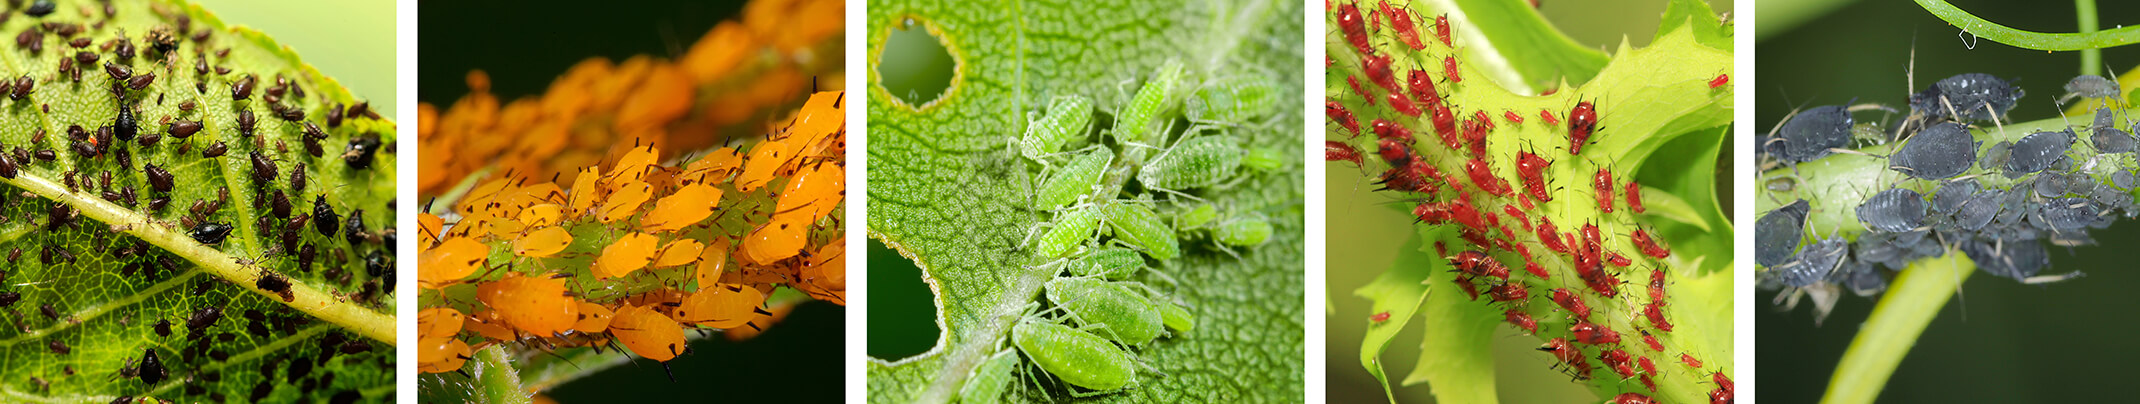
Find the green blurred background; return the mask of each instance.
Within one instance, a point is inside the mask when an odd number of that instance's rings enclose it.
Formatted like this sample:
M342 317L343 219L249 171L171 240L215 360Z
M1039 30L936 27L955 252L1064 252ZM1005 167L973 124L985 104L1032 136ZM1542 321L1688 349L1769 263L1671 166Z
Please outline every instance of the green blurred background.
M1359 360L1359 348L1368 324L1366 317L1372 302L1352 295L1352 291L1368 283L1393 264L1404 241L1414 233L1414 218L1388 194L1374 192L1373 173L1363 173L1348 164L1331 164L1326 167L1328 245L1326 250L1328 307L1335 313L1327 317L1326 347L1327 399L1333 403L1388 402L1379 383L1363 368ZM1587 47L1613 49L1624 37L1634 46L1646 46L1654 35L1667 2L1660 0L1606 1L1546 1L1538 10L1561 31ZM1566 375L1551 369L1553 359L1535 350L1540 341L1503 326L1494 345L1496 387L1502 403L1593 402L1600 400L1581 384L1571 383ZM1415 320L1399 334L1381 355L1383 367L1393 382L1400 381L1418 361L1423 325ZM1430 386L1422 384L1394 389L1400 403L1434 402ZM1709 1L1718 14L1735 9L1731 1ZM1721 200L1730 211L1728 197ZM1720 163L1729 164L1728 154Z
M2140 352L2128 345L2140 326L2129 321L2140 296L2122 288L2140 283L2140 274L2129 273L2135 252L2118 247L2140 244L2140 226L2124 223L2093 234L2102 246L2052 249L2053 267L2045 272L2087 271L2086 279L2033 287L1979 274L1964 286L1965 297L1950 301L1899 367L1879 398L1884 402L2132 402L2130 383ZM1957 30L1908 1L1762 1L1759 5L1758 74L1756 130L1767 131L1795 105L1841 104L1852 98L1891 105L1906 105L1905 72L1914 38L1918 88L1958 73L1981 72L2012 79L2029 93L2009 115L2019 121L2057 118L2053 102L2063 91L2060 86L2079 72L2079 54L2024 50L1984 40L1966 49ZM1781 314L1765 303L1776 294L1761 292L1754 297L1762 306L1755 318L1761 398L1784 403L1814 402L1827 389L1834 367L1875 302L1869 299L1845 296L1823 326L1815 326L1807 309ZM2071 2L1964 0L1951 4L2005 26L2041 32L2075 32L2077 22ZM2140 1L2098 1L2101 28L2140 24ZM2119 73L2140 65L2140 50L2130 46L2104 50L2104 61ZM1877 114L1858 114L1861 120L1876 119Z
M674 59L720 21L736 18L745 1L653 0L622 4L579 1L454 0L419 3L418 99L438 105L442 110L468 91L464 78L471 69L484 69L492 79L492 92L504 101L542 93L552 80L583 59L600 56L620 62L634 55L644 54ZM607 403L647 400L702 402L718 399L745 402L831 402L843 399L844 307L812 300L795 308L787 318L754 339L738 343L716 336L692 342L691 352L670 362L678 381L671 383L659 364L646 360L613 368L545 392L561 403Z
M280 43L294 49L303 60L348 88L358 99L369 100L374 110L392 120L397 114L396 68L396 1L320 1L252 0L193 0L230 25L245 25L265 33Z

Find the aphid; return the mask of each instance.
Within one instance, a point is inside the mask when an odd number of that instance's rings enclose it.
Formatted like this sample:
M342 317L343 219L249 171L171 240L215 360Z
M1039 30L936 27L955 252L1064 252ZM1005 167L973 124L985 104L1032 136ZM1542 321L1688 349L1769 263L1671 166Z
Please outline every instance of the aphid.
M199 309L190 314L186 319L186 323L188 330L196 335L201 331L211 326L223 316L221 307L211 306Z
M1352 112L1347 109L1335 100L1328 100L1326 103L1326 117L1328 121L1337 123L1352 132L1355 137L1360 134L1360 128L1358 123ZM1355 82L1355 87L1357 87L1357 82Z
M1531 334L1537 333L1538 327L1536 320L1527 313L1519 309L1509 309L1504 312L1505 321L1517 328L1522 329Z
M137 91L145 89L154 83L156 76L153 71L135 76L130 79L126 80L127 87Z
M173 137L182 139L187 138L198 132L203 126L200 121L189 121L181 119L175 120L167 125L166 133Z
M7 307L12 305L19 301L21 297L20 293L16 292L0 292L0 307Z
M222 156L227 152L228 148L226 142L218 141L204 148L201 154L203 158L214 158Z
M1599 355L1600 361L1623 378L1630 378L1635 376L1635 373L1630 354L1621 349L1611 349L1603 351Z
M194 227L188 231L189 236L194 240L203 244L215 245L221 243L230 233L234 229L230 224L218 222L205 222Z
M1350 145L1339 141L1329 140L1326 143L1326 161L1349 161L1358 166L1364 165L1363 159L1357 150Z
M1673 326L1664 316L1661 302L1657 301L1653 301L1645 305L1644 313L1651 323L1654 328L1667 332L1672 331Z
M2115 119L2111 114L2116 111L2110 108L2098 109L2095 127L2091 139L2093 143L2100 153L2123 153L2132 152L2140 148L2140 140L2136 140L2133 135L2115 127Z
M1710 80L1708 83L1709 88L1716 89L1721 87L1729 82L1730 78L1728 73L1724 73Z
M16 163L5 154L0 154L0 178L15 179L18 174L18 168ZM1354 158L1357 159L1356 153Z
M1645 343L1650 350L1660 352L1664 349L1663 345L1652 335L1646 331L1641 332Z
M440 242L435 246L422 252L419 260L420 279L419 286L426 289L439 289L472 275L479 269L483 268L490 249L481 242L465 237L453 237Z
M288 279L271 271L262 271L260 278L255 282L255 286L260 289L278 295L286 302L291 302L295 299L291 289L292 285Z
M636 214L641 206L652 196L652 186L646 182L638 181L631 181L618 186L599 211L602 223L610 223Z
M1356 76L1349 75L1346 77L1349 84L1357 94L1361 96L1361 100L1369 107L1375 106L1374 96L1359 83Z
M958 395L958 401L968 403L982 403L999 402L1005 394L1009 383L1014 380L1012 372L1020 362L1020 358L1014 350L1006 348L990 356L972 370Z
M50 0L37 0L32 2L28 8L24 9L23 13L30 16L40 18L48 15L56 11L56 4ZM27 31L36 31L34 28Z
M340 217L328 203L324 194L317 196L312 214L313 221L315 225L315 229L323 236L330 237L334 237L339 228L340 222Z
M1582 101L1568 113L1568 125L1570 140L1570 155L1579 155L1582 148L1597 129L1598 119L1594 104L1589 101Z
M1647 208L1643 206L1640 196L1640 191L1639 186L1635 181L1631 180L1626 183L1624 191L1626 195L1626 203L1634 213L1645 213Z
M1634 230L1631 235L1632 242L1641 250L1642 254L1657 259L1663 259L1669 256L1670 253L1669 249L1661 245L1651 238L1647 231L1638 228Z
M667 316L646 307L625 305L616 311L610 325L610 332L627 347L640 356L662 362L665 370L670 371L666 362L682 354L686 348L681 325ZM673 382L673 371L670 375Z
M1542 174L1544 170L1549 167L1551 163L1528 151L1520 151L1518 155L1517 166L1519 178L1525 185L1527 193L1534 199L1544 202L1552 201L1551 195L1547 192Z
M21 100L27 97L31 93L34 88L35 81L27 75L23 75L16 79L9 90L9 97L14 100ZM0 80L0 84L5 84L5 80ZM27 31L35 31L34 29Z
M1575 373L1578 378L1587 378L1590 367L1582 352L1574 347L1565 338L1555 337L1536 349L1552 354L1562 363L1570 367Z
M647 266L655 256L660 245L659 241L655 236L644 233L634 233L623 236L605 248L595 264L597 280L623 277Z
M705 287L685 298L679 307L675 310L674 317L684 322L710 328L729 329L746 326L754 315L764 312L762 305L767 296L760 289L739 284L717 284L712 287Z
M1576 319L1580 320L1587 319L1590 315L1591 311L1579 296L1565 288L1556 288L1553 292L1552 300L1559 306L1573 314Z
M1458 255L1448 258L1452 265L1457 267L1456 271L1475 277L1492 277L1506 280L1510 277L1508 268L1481 250L1461 251Z
M2006 177L2013 178L2043 170L2066 158L2065 154L2074 142L2077 135L2070 129L2058 132L2040 132L2032 133L2013 145L2004 166Z
M1690 367L1699 369L1703 367L1703 362L1687 353L1682 353L1681 358L1682 363Z
M1359 54L1370 56L1374 53L1369 44L1369 39L1366 29L1364 19L1356 3L1345 3L1337 6L1338 14L1338 24L1346 39L1355 49Z
M1435 35L1440 41L1444 42L1445 46L1453 46L1450 29L1446 13L1436 17L1435 28Z
M279 173L278 169L274 161L256 149L255 151L248 152L251 170L251 175L254 181L259 182L265 182L273 180Z
M1450 56L1445 56L1443 63L1445 74L1451 82L1455 82L1460 83L1462 80L1458 67L1456 58L1452 55Z
M358 245L365 241L368 241L369 233L363 222L363 209L359 208L352 210L343 225L347 229L344 233L346 239L353 245Z
M1605 213L1612 213L1614 204L1613 191L1614 184L1611 172L1607 169L1601 168L1595 173L1593 183L1597 202L1600 210Z
M253 112L248 108L238 108L236 122L238 126L240 133L246 137L250 137L254 135L257 123L257 119Z
M1963 73L1940 80L1930 87L1909 97L1912 113L1933 118L1949 118L1965 121L1985 121L2004 116L2026 93L2004 81L1985 73Z
M1493 301L1498 302L1510 302L1515 301L1519 302L1528 298L1528 293L1526 288L1520 283L1506 283L1494 286L1489 290L1488 294Z
M54 353L60 355L67 355L71 353L71 348L67 346L64 342L58 339L50 339L46 344L49 350Z
M1978 158L1975 154L1977 145L1964 124L1953 122L1943 122L1931 126L1911 137L1889 158L1889 168L1918 179L1935 180L1950 178L1969 169Z
M1148 141L1160 112L1170 109L1178 103L1175 86L1180 83L1184 75L1184 66L1179 60L1168 59L1132 97L1126 106L1117 113L1116 138L1128 142L1144 143Z
M1523 121L1523 117L1511 110L1512 111L1504 111L1504 118L1512 124L1521 124Z
M153 163L145 163L144 169L147 179L154 190L167 193L171 191L174 185L175 177L169 172L158 166ZM4 162L5 158L0 158L0 162Z
M1419 69L1409 71L1407 83L1413 96L1422 104L1431 106L1441 104L1442 100L1437 90L1434 86L1432 78L1426 70Z
M292 204L286 195L282 190L277 189L269 200L270 211L275 217L287 219L290 215L292 210Z
M1577 342L1588 344L1606 344L1617 343L1621 340L1618 333L1602 325L1585 322L1580 322L1571 326L1570 331L1576 338Z
M1617 395L1611 402L1611 404L1654 404L1657 402L1648 396L1637 393L1628 392Z
M1137 384L1136 371L1138 367L1133 356L1100 336L1063 325L1028 318L1013 326L1012 337L1014 345L1042 370L1059 378L1067 384L1090 390L1109 391L1124 389Z
M1069 164L1057 169L1055 174L1044 181L1036 192L1037 208L1041 210L1054 210L1073 203L1080 197L1092 193L1094 187L1105 173L1107 168L1113 161L1114 151L1104 146L1097 146L1089 152L1076 156Z
M134 374L146 385L153 386L164 380L167 376L167 371L156 353L154 348L146 348L142 357L141 362L134 370Z
M1397 92L1389 92L1385 96L1392 108L1405 115L1412 117L1419 117L1426 112L1421 109L1402 94Z
M1231 177L1240 165L1242 152L1238 141L1234 137L1221 135L1217 136L1196 136L1179 141L1173 146L1150 160L1137 174L1138 181L1146 187L1173 190L1177 190L1209 186Z
M1510 196L1512 191L1505 180L1498 177L1492 172L1490 167L1482 160L1477 158L1467 159L1465 166L1465 172L1474 184L1487 193L1500 196Z
M1136 203L1116 202L1103 205L1097 208L1104 223L1111 228L1116 239L1142 251L1154 259L1165 260L1172 259L1180 255L1178 240L1173 229L1158 214L1149 207Z
M1259 75L1247 75L1208 81L1194 91L1185 101L1183 112L1194 122L1202 122L1236 124L1250 122L1277 112L1279 91L1278 84L1273 78Z
M1273 234L1274 230L1272 225L1267 219L1249 217L1251 218L1237 218L1223 222L1214 230L1214 238L1222 244L1246 247L1260 245Z
M517 330L540 336L551 336L569 330L578 318L578 306L568 294L563 280L546 277L528 277L509 271L502 279L478 284L477 298L487 306L497 310L507 323Z
M1888 232L1901 232L1908 231L1920 226L1925 215L1926 205L1924 198L1915 191L1905 188L1895 188L1878 193L1856 208L1855 212L1860 220L1866 223L1873 230Z
M1757 219L1756 230L1756 256L1758 264L1765 267L1771 267L1782 264L1795 253L1803 237L1806 216L1810 209L1809 203L1801 199L1785 206L1765 213Z
M1392 67L1393 62L1389 57L1368 55L1362 58L1362 69L1367 75L1371 82L1375 83L1387 92L1398 93L1403 91Z
M245 100L249 98L256 84L257 78L251 74L247 74L231 84L231 92L233 100ZM250 135L250 130L241 130L248 135Z
M298 166L291 171L289 182L292 192L301 193L305 190L307 184L306 165L300 161Z
M376 152L381 144L380 139L374 134L352 137L341 158L352 168L359 169L369 169L375 159Z
M1163 331L1164 324L1154 304L1122 285L1093 278L1055 278L1043 286L1048 300L1056 303L1058 307L1071 314L1071 318L1095 329L1094 334L1133 346L1142 345L1159 336Z
M1380 324L1386 322L1391 316L1390 312L1384 311L1371 315L1369 319L1376 324Z

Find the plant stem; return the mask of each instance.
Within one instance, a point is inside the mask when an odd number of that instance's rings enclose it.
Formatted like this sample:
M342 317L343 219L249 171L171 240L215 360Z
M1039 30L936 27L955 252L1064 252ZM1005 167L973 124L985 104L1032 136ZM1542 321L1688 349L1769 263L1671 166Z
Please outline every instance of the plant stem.
M180 230L174 229L136 212L102 200L82 196L68 191L49 179L25 172L12 179L0 179L0 183L10 184L51 200L71 206L82 214L200 265L204 271L236 284L250 286L262 276L263 268L239 263L238 258L197 242ZM317 318L340 326L360 335L392 345L396 344L394 317L346 301L292 278L290 289L293 299L286 302L279 295L254 287L246 287L251 291Z
M1985 20L1949 4L1944 0L1914 0L1922 7L1937 17L1977 37L2021 48L2050 51L2069 51L2094 48L2098 49L2140 43L2140 26L2130 26L2110 30L2087 33L2043 33L2014 29ZM2093 14L2091 6L2086 14Z
M2078 23L2077 28L2079 33L2084 35L2097 32L2099 28L2095 0L2075 0ZM2081 50L2081 75L2101 75L2101 48L2087 48Z
M527 404L531 402L529 393L522 388L517 370L504 352L503 345L493 345L477 351L475 359L470 363L476 383L480 386L482 394L488 397L491 404Z
M1975 270L1974 262L1958 251L1950 249L1942 256L1918 260L1900 273L1858 333L1838 365L1822 403L1870 403L1876 398L1903 358L1949 298L1956 295L1960 286Z

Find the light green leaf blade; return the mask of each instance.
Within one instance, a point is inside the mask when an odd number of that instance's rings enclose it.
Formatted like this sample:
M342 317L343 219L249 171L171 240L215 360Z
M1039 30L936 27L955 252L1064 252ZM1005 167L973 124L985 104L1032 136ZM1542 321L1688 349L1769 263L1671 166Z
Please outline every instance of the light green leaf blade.
M1446 261L1421 254L1401 254L1395 263L1372 282L1355 290L1353 295L1374 301L1370 314L1371 325L1361 345L1360 358L1363 366L1383 384L1386 395L1395 401L1379 357L1391 340L1418 314L1430 290L1427 281L1431 272L1448 270ZM1412 237L1405 244L1404 251L1419 251L1428 244L1421 240L1439 240L1452 231L1445 226L1434 226L1421 229L1425 235ZM1376 323L1371 318L1387 313L1387 320ZM1339 321L1356 321L1351 318Z
M1563 34L1526 2L1505 0L1439 0L1420 2L1429 10L1447 10L1451 20L1452 39L1465 48L1466 60L1477 60L1492 67L1485 70L1499 78L1507 78L1506 74L1513 73L1521 82L1500 81L1517 92L1534 93L1558 87L1561 81L1579 83L1591 81L1610 58L1601 51L1583 46ZM1427 17L1431 19L1445 11L1432 11ZM1421 34L1431 36L1431 30Z
M1433 263L1424 281L1437 292L1429 293L1422 309L1425 323L1425 335L1422 341L1419 361L1402 382L1406 386L1430 383L1437 402L1489 404L1497 403L1494 363L1491 349L1501 316L1494 307L1475 300L1455 287L1456 272L1451 271L1446 259L1434 256L1431 247L1423 247L1414 254L1400 256L1400 266L1407 260L1418 259ZM1422 227L1421 236L1430 240L1451 238L1446 232Z
M1115 92L1116 84L1143 77L1170 57L1187 62L1190 77L1218 77L1229 74L1272 74L1282 83L1300 82L1301 3L1291 2L1191 3L1178 10L1133 2L1068 4L895 2L871 3L868 28L872 69L869 103L869 234L919 264L935 292L944 337L933 351L895 362L872 361L869 370L873 402L943 401L958 388L974 365L1007 341L1009 326L1052 273L1025 268L1036 263L1017 247L1029 226L1046 217L1025 208L1032 179L1027 166L1004 145L1025 127L1024 115L1053 95L1076 93L1094 98L1103 112L1121 108L1131 87ZM1302 371L1302 178L1297 174L1260 176L1229 189L1213 202L1233 209L1269 213L1277 232L1265 245L1244 249L1241 261L1210 248L1208 239L1184 240L1185 257L1156 267L1180 281L1167 292L1187 303L1198 319L1194 331L1160 340L1137 352L1155 372L1140 372L1141 388L1094 398L1107 401L1159 401L1303 400ZM942 37L959 66L951 88L939 99L918 109L904 105L875 82L885 36L908 17ZM1302 141L1295 132L1251 137L1252 145L1292 150ZM1300 113L1284 111L1270 127L1298 128ZM1299 99L1301 88L1284 84L1279 99ZM1285 167L1300 167L1300 156L1288 155ZM1030 399L1042 394L1027 388Z
M326 111L362 100L298 58L296 52L249 28L229 26L198 6L172 1L117 1L109 18L99 2L60 2L58 11L41 19L17 15L0 25L11 37L44 22L85 24L78 37L102 44L124 30L136 53L129 59L95 45L77 50L55 32L47 32L36 53L9 43L0 52L0 75L31 78L36 84L26 98L0 100L0 145L21 171L0 184L0 254L12 255L0 292L20 293L15 326L0 331L0 356L36 359L0 361L3 401L64 400L108 402L120 396L153 396L166 399L325 400L339 394L379 399L393 393L393 298L388 295L392 252L382 243L383 228L392 224L396 155L377 151L368 169L352 168L339 157L352 138L376 133L382 150L392 150L396 129L391 120L344 118L339 126L326 125ZM127 64L134 75L156 74L154 82L129 93L141 133L165 133L164 118L203 121L206 127L186 140L165 136L155 145L99 140L104 156L92 157L74 147L67 128L79 124L91 138L100 126L112 125L120 107L101 62ZM298 269L298 252L280 246L287 219L269 218L273 191L283 190L296 214L312 212L314 198L323 197L338 215L332 237L321 234L310 224L296 228L296 244L315 246L312 267ZM295 84L282 101L327 132L321 157L306 155L301 126L276 117L265 99L278 74ZM219 199L219 188L229 188L229 202L205 220L236 227L221 243L206 246L190 236L182 218L196 201ZM155 385L116 375L153 349L169 374ZM148 34L182 19L190 20L188 32L173 32L178 48L168 54L152 49ZM293 285L290 302L256 286L263 270L287 276ZM59 73L60 60L89 50L100 63L83 66L80 82ZM153 191L142 167L150 162L169 171L175 179L171 193ZM277 165L275 178L255 182L247 156L257 150ZM249 72L261 78L248 101L232 101L229 82ZM259 121L253 138L235 129L238 108L251 108ZM358 207L366 211L360 223L366 236L351 242L345 221ZM189 331L188 318L209 307L220 310L221 318ZM76 213L71 225L51 226L55 202ZM135 190L134 203L104 195L103 174L109 172L112 193ZM200 152L214 142L224 142L230 150L221 158L202 158ZM55 160L28 162L16 157L17 147L27 155L50 149ZM303 163L307 187L298 193L287 180ZM367 256L381 256L381 273L367 269ZM162 321L171 323L169 337L152 331ZM149 209L150 199L169 197L163 209ZM114 154L123 148L130 159L124 167ZM202 54L210 73L194 71ZM206 31L205 42L185 33ZM39 314L49 306L59 319Z

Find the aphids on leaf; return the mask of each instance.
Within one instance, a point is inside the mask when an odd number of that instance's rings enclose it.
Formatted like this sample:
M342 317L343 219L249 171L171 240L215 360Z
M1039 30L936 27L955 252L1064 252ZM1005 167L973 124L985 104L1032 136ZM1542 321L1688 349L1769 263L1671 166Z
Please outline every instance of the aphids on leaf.
M1329 122L1337 123L1342 127L1352 132L1355 138L1360 134L1360 127L1353 113L1335 100L1326 100L1326 117ZM1354 86L1358 87L1356 81Z
M958 395L958 401L968 403L985 403L998 402L1004 397L1010 382L1014 380L1013 372L1020 363L1020 358L1014 350L1006 348L990 356L972 370Z
M1446 14L1436 16L1435 27L1435 35L1440 41L1444 42L1445 46L1453 46L1449 22Z
M1655 337L1645 330L1641 332L1645 343L1650 350L1661 352L1664 348L1663 346Z
M1611 404L1656 404L1655 400L1647 396L1637 393L1629 392L1617 395L1611 402Z
M1580 322L1571 326L1570 330L1577 342L1588 344L1606 344L1617 343L1621 340L1619 334L1603 325L1586 322Z
M520 331L541 336L550 336L570 330L578 317L578 305L569 295L563 280L546 277L531 277L509 272L499 280L478 284L477 298L501 315L507 324Z
M110 62L105 62L104 67L109 76L116 81L125 80L132 76L131 68L127 65ZM88 38L80 38L76 41L82 41ZM77 45L73 47L79 48L83 46Z
M1221 243L1227 245L1246 247L1259 245L1268 239L1274 232L1274 228L1268 220L1257 217L1245 217L1232 219L1221 223L1214 231L1214 238Z
M187 317L186 321L187 329L195 335L199 335L199 332L211 326L218 320L222 318L223 312L221 308L217 306L210 306L201 308L195 311Z
M1579 296L1565 288L1556 288L1553 293L1552 300L1564 309L1569 311L1577 320L1586 320L1590 315L1591 311Z
M0 178L15 179L18 174L18 167L16 162L3 153L0 153Z
M260 278L256 280L255 286L260 289L278 295L286 302L292 302L294 299L294 295L291 289L291 282L286 278L271 271L263 271Z
M381 142L375 133L368 133L364 135L352 137L341 158L351 167L358 169L367 169L371 166Z
M1360 95L1361 99L1367 106L1372 107L1376 105L1373 94L1358 82L1357 76L1353 76L1347 75L1347 81L1356 93Z
M272 181L275 177L279 175L279 170L274 161L259 151L254 151L248 152L251 170L251 176L255 182L263 182Z
M679 266L695 263L703 249L704 245L691 239L677 239L663 245L656 253L652 266L658 268Z
M167 377L167 370L157 355L154 348L146 348L138 366L134 367L131 374L137 377L147 386L153 386L159 383Z
M1370 316L1370 319L1372 323L1379 324L1386 322L1391 316L1390 312L1386 311L1383 311Z
M1358 53L1364 56L1370 56L1374 53L1370 45L1364 19L1357 5L1353 3L1345 3L1337 6L1338 14L1337 22L1348 43L1352 45Z
M1208 81L1194 91L1185 101L1183 112L1194 122L1238 125L1271 115L1277 111L1279 104L1279 87L1275 79L1259 75L1247 75Z
M1673 330L1673 325L1664 317L1661 302L1653 301L1645 305L1644 313L1654 328L1662 331L1669 332Z
M1527 313L1519 309L1512 308L1506 310L1504 314L1507 322L1516 328L1524 330L1530 334L1535 334L1538 330L1538 326L1536 320Z
M189 230L188 235L194 240L203 244L215 245L221 243L230 233L234 229L230 224L218 222L206 222L198 225Z
M473 274L479 269L483 268L490 249L481 242L465 237L452 237L421 253L419 268L420 272L420 287L428 289L438 289L459 281Z
M1563 364L1569 367L1577 378L1587 378L1590 370L1590 365L1580 350L1574 347L1565 338L1555 337L1536 349L1551 354Z
M369 232L363 221L363 209L358 208L351 211L343 225L346 229L344 233L346 239L353 245L360 245L370 237Z
M250 108L239 108L237 112L236 122L241 134L246 137L252 137L257 126L257 119Z
M1114 232L1116 239L1142 251L1155 259L1164 260L1175 258L1180 255L1178 240L1173 229L1151 208L1139 203L1121 202L1111 202L1094 209L1106 220L1102 221Z
M1483 160L1477 158L1467 159L1465 166L1466 173L1475 185L1487 193L1499 196L1512 196L1507 182L1494 174L1491 169Z
M1589 142L1589 138L1593 135L1598 123L1598 118L1594 104L1589 101L1582 101L1569 112L1568 125L1570 140L1570 155L1579 155L1583 146Z
M1350 145L1339 141L1330 140L1326 142L1326 161L1348 161L1353 163L1357 166L1363 166L1364 162L1358 151Z
M1903 188L1894 188L1876 194L1854 209L1860 219L1872 230L1887 232L1900 232L1909 231L1920 226L1926 214L1926 200L1914 190Z
M472 352L467 344L459 339L448 337L438 337L436 338L420 338L418 343L417 350L419 354L419 371L425 373L441 373L458 371L468 359L472 359Z
M1431 104L1427 106L1433 110L1431 120L1439 137L1447 147L1453 150L1462 148L1462 143L1460 142L1454 115L1448 107L1438 104Z
M1390 92L1385 95L1386 99L1392 108L1405 115L1416 118L1421 116L1426 112L1418 106L1412 103L1404 94L1397 92Z
M1393 140L1405 145L1409 145L1416 142L1413 133L1410 129L1391 121L1384 119L1376 119L1371 123L1371 127L1378 139L1385 140Z
M67 355L71 353L71 348L62 341L56 338L48 340L46 345L50 351L58 355Z
M338 230L337 226L341 224L339 216L325 198L325 193L318 196L315 202L313 211L311 216L315 225L315 229L323 236L330 237L334 237Z
M227 144L221 141L217 141L204 148L201 154L203 158L214 158L222 156L226 154L228 150Z
M1107 282L1096 278L1056 278L1043 285L1047 298L1081 324L1094 329L1093 333L1132 346L1142 345L1163 334L1164 325L1157 309L1152 302L1118 283Z
M1451 264L1456 267L1456 271L1475 277L1491 277L1508 280L1510 275L1508 268L1497 260L1482 251L1474 250L1459 252L1458 255L1448 258Z
M1612 213L1614 204L1613 191L1614 183L1611 172L1605 168L1599 168L1594 177L1593 185L1598 206L1601 211L1605 213Z
M145 163L144 169L147 179L153 189L159 192L169 193L173 188L175 180L174 175L153 163Z
M268 202L271 214L278 218L288 219L292 211L293 204L282 190L278 189L274 191L273 195Z
M1940 80L1930 87L1909 97L1912 113L1933 118L1949 118L1965 121L1986 121L2003 116L2016 105L2018 99L2025 95L2024 91L1997 77L1982 73L1963 73Z
M0 292L0 307L8 307L19 301L21 297L20 293L16 292Z
M1385 56L1374 56L1370 55L1362 57L1361 61L1363 70L1371 81L1379 86L1385 91L1391 93L1399 93L1404 92L1392 67L1392 59Z
M1030 317L1013 325L1012 338L1014 345L1042 370L1053 375L1070 385L1094 391L1113 391L1137 386L1136 372L1138 368L1134 356L1100 336L1063 325Z
M9 97L14 100L21 100L27 97L31 93L34 88L35 81L27 75L23 75L16 79L8 89ZM9 84L4 80L0 80L0 84ZM27 31L36 31L33 29Z
M603 279L623 277L647 266L655 256L660 245L659 240L653 235L642 233L632 233L624 236L603 249L603 254L596 260L595 273L598 279Z
M635 306L627 304L617 310L610 324L610 333L636 354L663 363L665 372L668 368L666 362L683 353L685 349L682 327L669 317L645 307Z
M1075 202L1081 197L1094 193L1093 189L1107 170L1115 155L1114 151L1104 146L1095 146L1091 151L1075 156L1069 164L1056 169L1055 174L1044 180L1036 193L1036 208L1045 211L1052 211Z
M1547 202L1553 201L1551 195L1547 191L1545 182L1542 173L1550 166L1551 162L1543 159L1536 154L1526 151L1522 151L1518 153L1517 166L1519 178L1525 185L1528 195L1537 200Z
M1511 110L1509 111L1504 111L1504 118L1512 124L1521 124L1525 118Z
M233 100L245 100L249 98L257 82L257 77L251 74L247 74L232 83L231 92ZM244 131L249 135L251 131Z
M1406 44L1414 50L1423 50L1425 45L1422 41L1417 30L1419 26L1411 20L1411 14L1407 11L1402 11L1392 7L1387 0L1380 2L1381 11L1389 17L1392 28L1398 33L1398 37Z
M1079 205L1057 211L1052 222L1039 225L1049 227L1045 233L1041 233L1036 245L1037 252L1044 257L1062 257L1081 247L1086 240L1090 239L1101 223L1099 208L1091 205ZM1038 230L1037 227L1028 231Z
M1130 99L1127 105L1118 111L1115 131L1117 138L1126 142L1139 143L1149 142L1154 137L1150 135L1155 124L1162 123L1157 119L1160 113L1170 109L1180 102L1175 87L1184 78L1184 66L1179 60L1168 59L1153 75Z
M1137 174L1138 181L1147 188L1178 190L1210 186L1231 177L1240 166L1242 151L1238 140L1231 136L1218 135L1214 136L1188 136L1147 162Z
M149 72L135 76L130 79L126 80L126 86L136 91L143 90L152 85L157 77L154 72Z
M1441 104L1442 99L1434 85L1431 76L1426 70L1421 69L1409 70L1407 83L1413 97L1424 105L1432 106Z
M1658 259L1663 259L1670 255L1669 249L1656 242L1646 231L1638 228L1633 231L1631 235L1632 240L1642 252L1645 255Z
M1462 80L1460 72L1458 68L1457 61L1455 57L1453 55L1444 57L1443 65L1446 75L1450 81L1460 83Z

